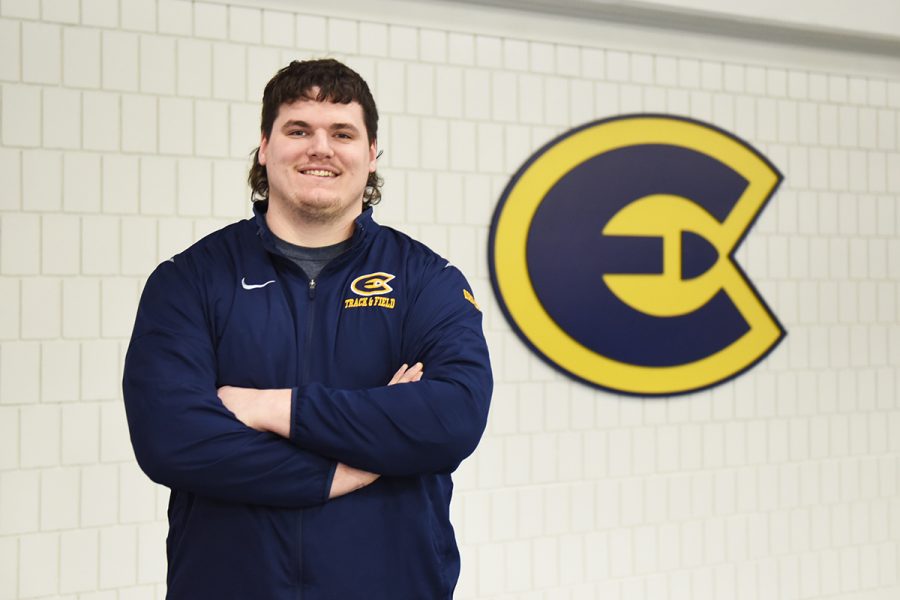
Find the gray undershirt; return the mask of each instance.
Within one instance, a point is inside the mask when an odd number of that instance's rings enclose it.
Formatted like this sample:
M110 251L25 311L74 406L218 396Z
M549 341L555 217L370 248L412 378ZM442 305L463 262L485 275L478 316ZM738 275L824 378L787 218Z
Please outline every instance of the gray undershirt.
M350 247L352 239L348 239L333 245L313 248L299 246L280 239L273 234L276 248L286 257L299 266L308 277L312 280L316 278L324 267L332 260L344 252Z

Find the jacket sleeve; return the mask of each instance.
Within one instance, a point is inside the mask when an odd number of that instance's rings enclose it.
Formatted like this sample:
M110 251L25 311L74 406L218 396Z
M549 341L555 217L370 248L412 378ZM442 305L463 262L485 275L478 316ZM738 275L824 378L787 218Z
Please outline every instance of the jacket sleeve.
M482 318L465 279L456 268L448 266L439 271L417 296L403 325L403 360L411 364L420 360L424 365L424 379L415 383L356 390L333 389L315 383L295 388L292 412L291 440L299 446L359 468L384 475L405 476L452 471L475 449L485 428L492 388L492 379L488 351L482 331Z
M220 500L285 507L306 507L327 501L336 462L294 447L287 439L247 428L227 410L217 396L217 373L214 345L201 291L191 282L196 278L185 276L190 267L167 262L160 265L148 281L139 304L134 331L125 360L123 388L126 411L133 448L139 465L152 480L169 487Z

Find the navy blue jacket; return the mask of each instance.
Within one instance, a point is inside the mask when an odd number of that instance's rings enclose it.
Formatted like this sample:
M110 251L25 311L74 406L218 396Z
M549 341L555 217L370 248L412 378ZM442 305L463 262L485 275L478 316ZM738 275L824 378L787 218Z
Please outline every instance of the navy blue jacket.
M459 555L449 515L453 470L475 449L486 424L492 381L480 315L463 274L425 246L396 231L374 223L369 209L358 218L350 249L327 265L316 280L310 281L301 269L277 251L265 222L265 204L257 203L255 217L217 231L155 269L144 289L126 359L123 388L130 433L137 460L151 479L169 487L168 597L172 599L318 600L323 599L450 599L459 574ZM222 385L293 389L290 440L248 428L223 406L215 391ZM337 461L383 475L372 485L333 500L327 500ZM419 383L385 386L399 365L423 361L426 375Z

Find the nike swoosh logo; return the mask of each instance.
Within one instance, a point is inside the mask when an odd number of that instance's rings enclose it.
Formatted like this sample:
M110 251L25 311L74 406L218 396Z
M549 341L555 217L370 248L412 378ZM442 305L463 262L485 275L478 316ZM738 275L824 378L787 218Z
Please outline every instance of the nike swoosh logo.
M260 284L250 284L246 283L245 278L242 278L241 283L243 289L248 290L263 288L272 283L275 283L275 280L270 280L264 283Z

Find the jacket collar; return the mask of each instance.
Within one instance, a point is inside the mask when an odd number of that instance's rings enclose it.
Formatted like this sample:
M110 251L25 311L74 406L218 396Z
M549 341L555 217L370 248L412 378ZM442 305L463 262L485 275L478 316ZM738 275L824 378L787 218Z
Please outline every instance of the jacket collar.
M373 210L370 206L362 212L354 221L355 226L350 247L344 255L352 255L359 251L369 242L380 227L373 219ZM269 205L267 200L253 201L253 211L257 229L257 235L261 240L265 249L274 255L283 256L276 246L274 235L269 228L266 221L266 213Z

